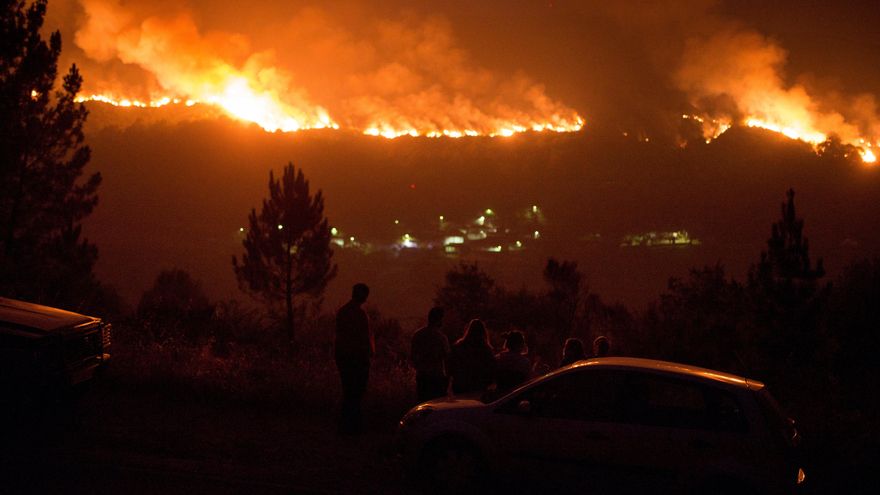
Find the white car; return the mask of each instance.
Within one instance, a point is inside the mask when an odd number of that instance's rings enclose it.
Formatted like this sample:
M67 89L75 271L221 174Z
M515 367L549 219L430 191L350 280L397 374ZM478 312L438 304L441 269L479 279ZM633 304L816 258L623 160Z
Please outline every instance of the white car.
M610 357L582 361L532 380L500 398L458 397L433 400L414 407L399 421L398 444L407 466L429 487L446 489L514 483L503 490L538 492L527 487L533 482L540 492L579 491L585 493L650 492L743 493L790 493L804 485L805 474L796 457L799 436L793 421L785 416L762 383L721 372L681 364L636 358Z

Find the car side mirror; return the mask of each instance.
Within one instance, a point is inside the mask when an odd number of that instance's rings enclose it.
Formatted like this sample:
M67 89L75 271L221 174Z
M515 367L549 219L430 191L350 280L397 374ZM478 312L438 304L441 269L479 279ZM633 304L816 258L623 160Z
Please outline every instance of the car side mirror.
M517 411L521 414L527 416L531 415L532 411L532 406L529 400L520 400L517 405Z

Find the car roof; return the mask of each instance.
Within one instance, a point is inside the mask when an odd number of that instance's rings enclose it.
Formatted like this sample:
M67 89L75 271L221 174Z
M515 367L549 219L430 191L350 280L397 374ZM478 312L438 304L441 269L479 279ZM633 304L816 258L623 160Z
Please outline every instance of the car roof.
M97 322L98 318L88 316L52 307L0 297L0 326L12 327L16 329L48 332L54 330L85 325Z
M764 387L764 383L728 373L685 364L650 359L627 357L606 357L602 358L593 358L576 362L567 368L594 367L606 367L635 369L649 371L654 371L718 382L738 387L756 390Z

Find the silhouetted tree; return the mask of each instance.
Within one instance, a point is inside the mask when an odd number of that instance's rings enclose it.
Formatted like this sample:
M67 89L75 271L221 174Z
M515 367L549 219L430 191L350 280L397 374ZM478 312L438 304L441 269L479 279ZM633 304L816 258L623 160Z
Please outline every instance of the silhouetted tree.
M307 296L319 303L328 282L336 275L337 267L331 261L333 253L329 246L331 235L327 220L324 216L324 200L320 189L312 197L309 185L301 170L295 170L293 164L287 164L280 180L275 179L272 170L269 176L269 197L264 199L259 215L254 208L249 217L249 227L243 243L245 250L240 262L234 255L232 260L233 268L241 289L266 304L271 312L276 312L280 304L284 306L284 323L289 341L293 343L295 334L294 329L295 299L299 296Z
M790 188L786 195L786 201L781 204L781 219L772 225L771 236L767 242L768 250L761 253L761 258L758 264L753 266L750 272L750 281L767 286L781 285L786 287L799 288L815 287L815 281L824 275L823 263L820 257L814 269L809 256L809 243L807 238L803 236L803 220L796 217L794 198L795 192Z
M764 364L760 366L766 375L784 380L794 380L806 367L815 372L829 363L818 363L818 357L825 354L824 345L817 322L828 287L819 287L819 280L825 274L821 258L814 267L810 259L808 239L803 235L803 220L796 216L794 200L794 190L789 189L781 206L781 219L772 225L771 236L767 241L767 250L762 252L759 262L749 269L747 288L752 307L757 344L764 357Z
M193 341L207 336L213 311L213 307L204 293L200 284L185 271L177 269L160 272L151 288L144 292L138 305L137 312L144 335L160 342L174 338L185 338Z
M578 271L576 262L568 261L560 262L551 257L547 261L543 274L544 280L550 286L547 295L548 303L551 307L548 324L552 327L557 345L562 345L565 339L571 335L577 317L581 306L583 283L583 275Z
M182 319L189 319L195 317L210 316L211 305L199 282L193 279L188 272L178 269L161 271L151 288L142 295L138 308L138 314L142 317L152 317Z
M57 61L61 51L61 37L58 31L52 32L47 43L40 34L46 11L46 0L39 0L26 6L24 1L4 0L0 9L0 292L17 297L74 307L86 305L99 287L91 271L97 256L97 248L81 237L81 220L91 213L97 202L96 192L102 177L96 172L80 183L80 177L90 157L90 149L84 143L82 128L87 116L86 108L73 100L83 83L75 64L64 77L61 89L53 92L57 76Z
M446 317L450 324L460 324L474 318L490 319L491 313L492 300L495 290L495 281L475 263L467 263L463 262L446 273L444 286L439 288L434 300L435 305L443 307L452 312L450 316L457 317L458 322L452 318ZM463 328L456 328L457 332L462 332Z
M820 156L827 161L842 162L847 162L861 163L860 150L852 145L842 143L839 137L832 135L828 139L817 146L817 151Z
M666 292L660 296L659 301L651 305L644 319L645 329L638 345L642 353L664 359L696 364L716 369L744 373L751 349L746 315L747 307L745 291L740 284L726 276L723 265L717 265L691 269L687 278L670 278Z
M877 358L880 353L880 283L880 258L857 261L845 268L835 285L829 300L824 323L837 351L833 366L834 371L845 397L851 405L861 409L865 412L871 411L876 416L880 415L880 397L876 394L868 392L875 386L876 377L880 375L880 362Z

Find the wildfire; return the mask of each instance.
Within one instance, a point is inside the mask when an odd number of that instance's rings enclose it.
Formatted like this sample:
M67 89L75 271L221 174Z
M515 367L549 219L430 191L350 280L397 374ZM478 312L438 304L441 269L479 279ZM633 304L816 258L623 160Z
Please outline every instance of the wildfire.
M547 95L544 86L522 73L500 74L481 66L457 41L451 26L442 18L408 19L368 19L350 26L344 15L338 19L331 10L313 6L295 11L274 39L248 33L214 29L185 5L168 10L149 2L122 2L118 0L80 0L85 15L74 35L74 43L83 51L86 101L98 101L122 107L155 108L177 104L210 105L238 120L255 123L270 132L290 132L307 129L346 129L391 139L403 136L462 138L468 136L509 136L525 132L574 132L584 127L584 120L574 110ZM150 94L152 99L133 99L132 94Z
M733 126L730 121L704 118L696 115L683 114L682 119L690 119L700 123L705 141L708 144Z
M757 32L730 27L688 40L679 66L674 75L677 88L685 92L698 115L685 116L701 123L705 140L710 141L725 131L727 126L735 121L740 125L765 129L811 144L815 148L832 138L855 149L865 163L875 163L877 158L872 148L880 145L880 119L876 97L868 94L854 96L826 95L822 89L812 87L806 83L787 83L791 79L785 72L787 52L773 40Z
M316 117L308 120L291 116L284 104L267 92L259 93L253 90L246 79L242 77L230 78L223 91L217 94L209 94L203 100L174 98L166 96L154 100L144 101L136 99L116 98L112 96L97 94L77 97L76 101L81 102L91 101L104 103L119 107L154 108L183 104L189 107L199 104L206 104L216 106L222 109L229 115L240 120L255 123L267 131L272 132L278 131L289 132L305 129L339 128L338 124L333 121L326 112L319 108Z
M782 123L775 121L766 120L755 117L750 117L743 120L742 124L750 127L764 129L781 134L789 138L806 142L812 145L815 149L821 144L829 140L829 135L814 129L810 126L798 122ZM683 114L682 119L693 120L701 124L707 144L731 128L732 124L728 121L705 118L700 116ZM843 141L843 144L851 145L857 150L861 159L865 163L871 164L877 162L877 157L873 150L874 146L880 146L880 143L873 143L862 137Z
M285 106L267 94L259 94L252 91L244 78L236 78L229 83L223 93L208 96L203 99L184 99L165 96L157 99L145 100L122 98L108 95L98 94L77 97L76 102L99 102L118 107L151 108L159 108L171 105L184 105L188 107L196 105L211 105L221 108L230 116L242 121L256 123L266 131L292 132L307 129L341 129L339 125L324 111L319 112L317 120L306 122L301 121L285 112ZM374 124L363 130L355 129L366 135L395 139L402 136L438 138L444 137L453 138L484 136L495 137L508 137L528 131L539 132L577 132L585 126L585 120L574 113L570 118L556 117L548 122L528 122L524 125L517 123L504 121L496 123L496 127L486 130L468 129L418 129L413 127L398 129L388 124Z

